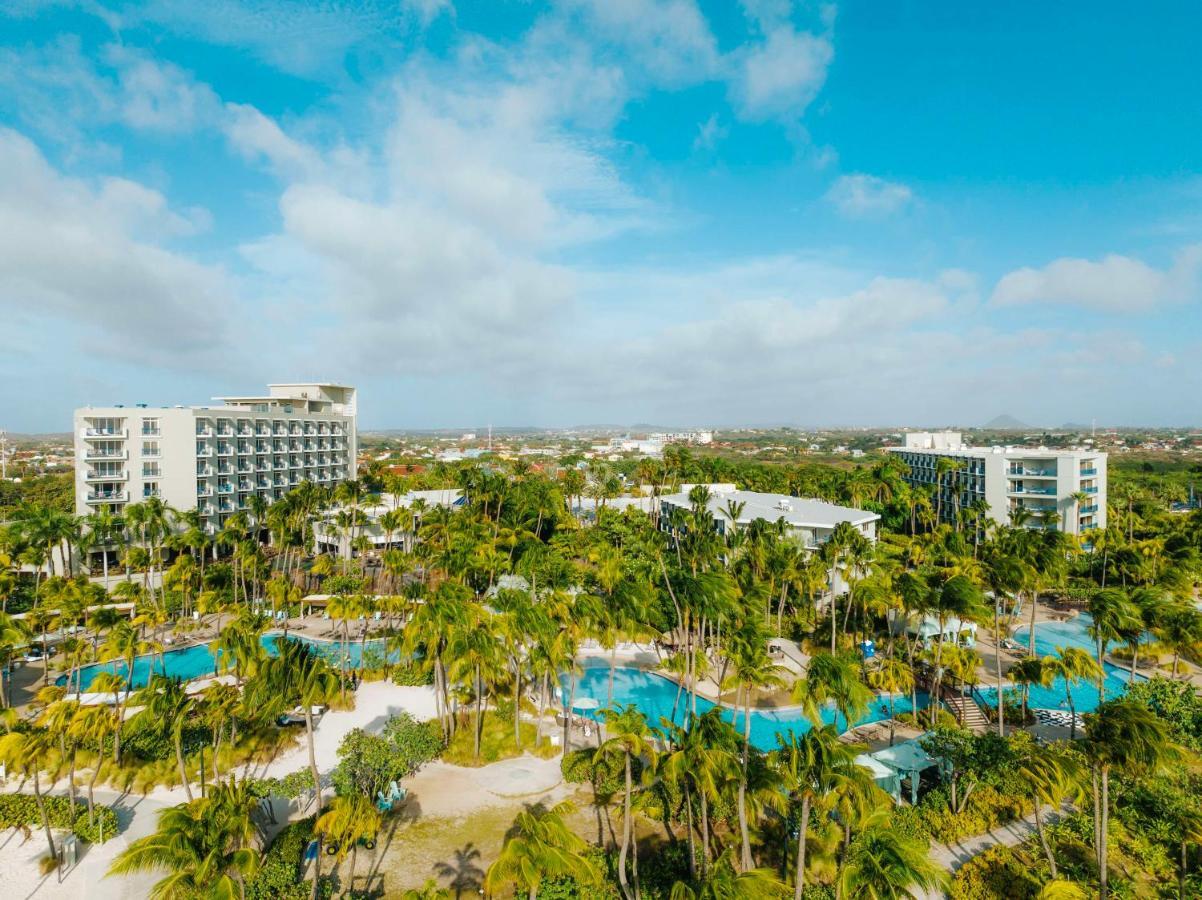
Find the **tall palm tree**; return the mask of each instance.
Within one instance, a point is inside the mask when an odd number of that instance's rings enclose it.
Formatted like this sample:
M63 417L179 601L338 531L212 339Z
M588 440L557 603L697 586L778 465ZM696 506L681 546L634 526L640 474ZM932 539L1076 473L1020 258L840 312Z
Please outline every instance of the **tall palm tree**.
M1182 757L1182 751L1171 741L1166 723L1145 707L1128 700L1120 699L1102 704L1096 711L1085 715L1086 751L1093 768L1092 779L1095 847L1101 900L1107 900L1109 892L1108 855L1109 800L1109 775L1116 770L1135 776L1146 776L1160 771Z
M1051 673L1053 678L1058 677L1064 679L1066 703L1070 712L1070 739L1075 740L1076 734L1076 722L1075 703L1072 693L1072 686L1079 681L1096 679L1104 675L1101 666L1088 652L1078 647L1057 645L1055 649L1057 654L1044 657L1042 661L1046 671Z
M549 808L532 805L519 813L506 836L505 843L496 861L489 867L484 880L484 888L490 894L511 883L527 894L529 900L535 900L544 881L560 877L573 877L579 884L597 884L601 877L594 864L583 855L588 845L571 828L564 819L575 809L568 800Z
M1082 792L1081 779L1082 771L1075 757L1056 748L1029 743L1016 772L1033 797L1036 828L1043 851L1048 861L1051 877L1054 881L1058 876L1056 859L1048 839L1042 815L1042 807L1046 804L1055 809L1059 809L1067 797L1079 798Z
M1124 635L1143 626L1138 609L1131 601L1125 592L1117 589L1104 589L1093 595L1088 602L1088 608L1092 621L1087 631L1096 643L1097 668L1093 676L1097 679L1098 703L1104 702L1104 659L1110 642L1123 639Z
M1027 656L1015 662L1010 668L1008 674L1010 681L1020 686L1022 715L1022 724L1026 723L1031 685L1039 685L1045 688L1051 688L1056 673L1041 658L1033 656ZM1002 700L999 692L999 705Z
M860 748L840 741L838 730L833 726L814 727L800 737L790 730L787 737L777 734L778 748L771 754L770 763L781 777L783 786L793 803L800 804L794 900L801 900L804 891L806 860L806 842L812 805L834 792L840 784L851 777Z
M182 744L182 734L196 702L187 694L180 679L158 674L153 674L147 687L135 695L134 704L143 707L136 718L149 722L152 729L170 735L174 749L181 783L189 802L193 799L185 763Z
M27 732L13 731L0 738L0 759L6 766L9 772L32 778L35 800L48 844L50 858L56 858L56 848L51 830L49 817L40 783L40 770L45 761L45 757L52 747L52 738L47 730L35 730Z
M110 875L165 870L168 874L150 890L152 900L167 900L178 897L197 897L230 898L243 896L245 879L258 871L260 858L254 843L256 832L253 816L260 802L245 783L232 780L218 784L204 797L160 811L156 831L131 843L113 862L109 870Z
M889 710L889 745L894 746L896 722L894 716L895 696L908 694L914 687L915 678L913 668L902 659L895 657L886 657L881 660L879 666L867 675L868 684L873 690L887 694Z
M648 770L653 769L657 755L649 726L643 713L632 704L623 708L607 710L604 719L610 737L597 749L597 758L606 759L616 755L622 759L624 775L623 830L618 862L618 876L622 891L627 900L637 900L640 894L638 867L638 850L634 835L632 800L634 791L633 774L633 759L641 759ZM633 845L632 871L633 889L628 884L626 860Z

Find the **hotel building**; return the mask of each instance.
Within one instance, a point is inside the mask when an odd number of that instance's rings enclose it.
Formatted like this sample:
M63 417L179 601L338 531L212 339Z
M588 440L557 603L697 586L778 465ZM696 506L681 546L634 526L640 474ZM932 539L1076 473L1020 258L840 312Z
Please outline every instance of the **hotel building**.
M178 511L198 509L204 530L215 534L233 513L247 509L253 496L271 503L305 481L329 488L356 475L356 389L335 384L273 384L266 395L216 398L217 405L205 407L150 407L145 405L80 408L74 413L75 478L76 513L83 516L105 509L118 513L128 504L156 496Z
M910 467L906 479L912 486L933 490L933 506L939 507L943 522L953 522L958 510L967 509L973 501L982 499L989 504L989 519L1009 525L1016 510L1029 510L1028 527L1053 527L1078 536L1106 525L1107 453L1093 450L1052 450L1045 448L1005 447L971 447L963 444L959 432L921 432L905 434L903 446L887 448ZM940 477L938 459L947 457L959 461L959 469Z

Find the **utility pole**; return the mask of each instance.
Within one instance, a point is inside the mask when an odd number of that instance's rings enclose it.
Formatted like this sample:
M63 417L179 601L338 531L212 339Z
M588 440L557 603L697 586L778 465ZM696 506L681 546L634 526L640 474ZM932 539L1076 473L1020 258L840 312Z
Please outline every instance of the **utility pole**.
M7 434L5 430L0 430L0 480L7 480L7 461L8 457L7 442Z
M492 450L492 428L491 423L488 426L487 448L490 453Z

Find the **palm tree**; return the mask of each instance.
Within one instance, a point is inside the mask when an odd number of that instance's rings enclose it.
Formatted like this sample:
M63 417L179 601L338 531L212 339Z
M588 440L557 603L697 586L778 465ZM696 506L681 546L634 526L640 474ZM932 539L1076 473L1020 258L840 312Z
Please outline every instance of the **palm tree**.
M867 712L873 697L871 689L861 681L859 663L855 658L847 655L834 655L818 652L811 657L805 678L796 681L792 697L802 705L806 715L815 726L822 726L821 710L826 703L833 703L836 710L836 727L838 724L838 714L842 714L848 727Z
M118 856L109 869L110 876L166 869L168 874L151 889L150 897L159 900L180 897L230 898L243 896L245 879L258 871L259 854L254 845L256 830L252 817L260 801L249 789L246 782L239 783L232 779L214 786L207 796L160 811L156 832L133 842Z
M1034 816L1039 839L1049 864L1050 873L1053 880L1057 879L1057 863L1046 833L1042 815L1042 807L1046 804L1058 810L1068 796L1078 797L1081 793L1081 769L1074 757L1051 747L1029 743L1017 771L1019 778L1025 783L1034 800Z
M1095 642L1097 657L1096 673L1099 703L1104 702L1104 658L1110 642L1123 639L1124 635L1142 627L1139 611L1123 591L1115 589L1104 589L1093 595L1087 603L1092 622L1087 631Z
M771 900L787 896L787 887L775 877L770 869L753 869L738 871L735 866L732 851L727 850L716 862L713 868L701 883L695 885L677 881L673 886L669 896L671 900Z
M600 874L592 862L582 855L589 845L566 824L565 817L575 809L568 800L548 809L540 805L530 806L518 814L506 836L500 855L487 871L484 882L484 889L490 894L511 883L527 894L529 900L535 900L544 880L568 876L583 884L597 884L600 880Z
M886 694L889 708L889 745L894 746L896 722L894 716L895 696L908 694L913 688L915 680L913 668L902 659L894 657L886 657L880 661L880 665L867 675L868 684L873 690Z
M26 777L32 777L35 799L49 848L49 858L56 858L56 849L51 830L49 817L40 785L40 769L53 744L49 732L41 730L27 732L11 732L0 738L0 759L11 773L18 773Z
M94 788L102 767L104 743L109 736L118 730L118 723L113 710L104 705L81 707L72 721L71 730L76 741L95 745L97 749L88 786L88 798L87 802L90 827L94 822Z
M137 718L148 720L160 733L171 734L180 780L189 802L193 799L185 763L182 745L182 732L196 703L186 692L180 679L154 673L148 686L136 695L135 704L143 707Z
M1066 703L1070 712L1070 739L1075 741L1076 729L1076 721L1075 704L1072 693L1072 687L1077 681L1097 679L1105 674L1098 662L1083 649L1071 646L1057 646L1054 656L1043 657L1043 666L1053 677L1060 677L1064 680Z
M814 727L800 737L790 730L787 737L777 734L778 748L771 754L770 763L781 778L783 786L792 802L800 804L794 898L800 900L804 891L806 859L806 844L811 808L815 803L835 791L839 785L850 777L856 765L855 759L860 751L858 747L840 741L838 730L833 726Z
M335 853L337 866L343 862L349 850L351 857L351 864L343 896L349 896L352 892L358 845L361 839L373 839L379 830L383 817L370 798L357 792L351 795L335 797L330 806L315 822L314 832L327 840ZM319 881L319 873L315 872L314 879ZM316 864L320 867L320 856Z
M866 828L850 846L839 876L838 884L841 896L880 900L910 900L917 891L940 891L948 885L949 873L931 859L927 842L908 837L882 823Z
M639 896L638 854L637 841L633 841L634 833L632 807L633 785L632 763L635 758L642 760L648 769L653 768L657 756L652 739L652 734L644 715L636 706L629 705L621 709L612 709L605 712L604 718L610 737L599 747L595 758L604 760L616 755L622 758L624 769L623 830L618 862L618 876L623 894L630 900ZM634 886L632 891L628 884L626 868L626 859L633 844L633 852L631 871Z
M1086 750L1093 767L1092 779L1096 860L1099 876L1100 900L1107 900L1109 887L1108 874L1109 781L1111 771L1118 770L1133 776L1145 776L1156 773L1181 757L1182 752L1170 739L1166 723L1145 707L1131 701L1120 699L1102 704L1096 711L1085 716Z
M1051 688L1056 673L1046 664L1044 660L1034 656L1029 656L1016 661L1010 668L1008 674L1011 681L1020 686L1023 724L1026 723L1029 702L1030 686L1039 685L1045 688ZM999 704L1003 701L999 693Z

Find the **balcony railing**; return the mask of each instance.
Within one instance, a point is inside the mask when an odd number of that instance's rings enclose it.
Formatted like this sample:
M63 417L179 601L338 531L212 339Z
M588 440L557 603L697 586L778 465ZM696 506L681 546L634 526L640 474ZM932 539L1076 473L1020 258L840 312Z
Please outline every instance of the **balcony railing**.
M228 483L219 484L217 489L219 493L233 493L233 485Z
M1025 487L1021 488L1015 487L1011 487L1008 492L1012 494L1024 494L1048 496L1054 496L1057 491L1053 488L1045 488Z
M117 450L113 451L107 450L103 451L99 450L86 450L84 456L85 460L91 461L96 460L126 460L128 453L124 450Z
M1091 476L1095 476L1098 474L1098 470L1095 468L1089 468L1085 469L1081 469L1078 474L1083 477Z
M199 484L197 490L197 497L210 497L214 494L211 486L206 484Z
M1080 507L1079 513L1082 515L1094 513L1098 511L1099 507L1096 503L1091 505Z
M212 437L214 434L214 430L210 427L198 427L196 430L196 437Z
M1057 473L1053 470L1048 470L1030 469L1019 467L1010 467L1008 474L1012 476L1050 478L1056 477Z
M1096 487L1087 487L1082 490L1088 494L1097 494L1099 489L1095 486Z
M125 502L128 497L128 492L123 490L121 491L97 492L89 492L86 496L87 502L92 503L106 503Z
M126 481L128 477L123 471L111 472L104 472L88 471L85 476L85 481L96 481L100 482L109 481Z
M87 428L84 435L88 438L98 438L125 439L128 434L128 430L123 428L119 429L103 429Z

